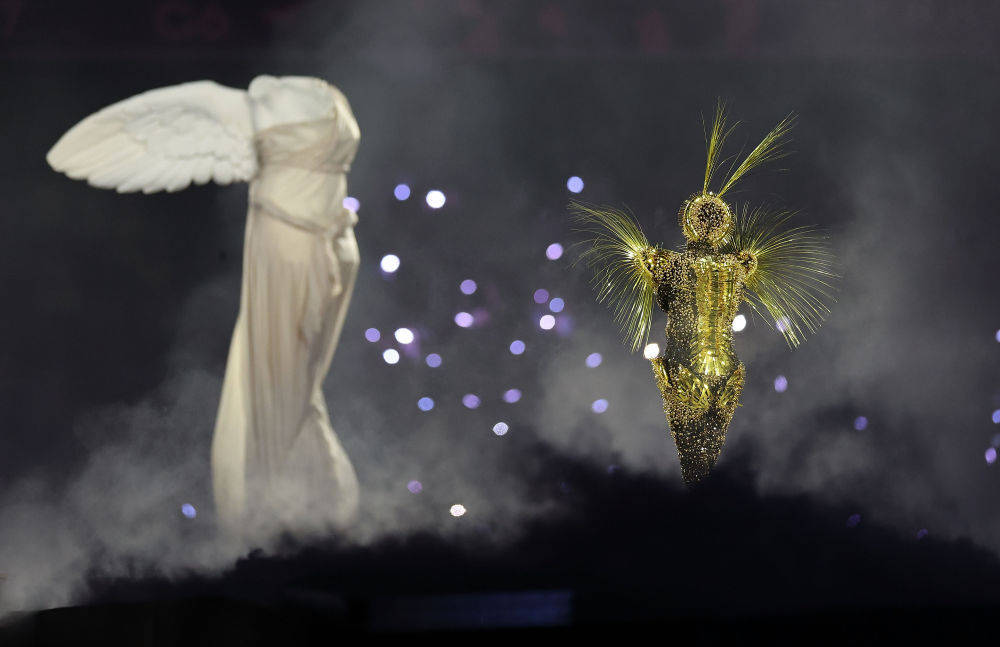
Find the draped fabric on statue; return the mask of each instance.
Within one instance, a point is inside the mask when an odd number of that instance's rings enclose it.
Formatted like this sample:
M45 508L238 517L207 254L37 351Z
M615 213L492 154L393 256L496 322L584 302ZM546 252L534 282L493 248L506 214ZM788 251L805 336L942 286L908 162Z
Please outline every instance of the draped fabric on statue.
M319 78L260 75L243 91L205 80L154 89L112 104L85 118L62 136L46 157L53 168L98 187L125 192L178 191L193 183L251 181L246 229L240 311L232 339L212 448L213 480L218 513L223 526L234 531L261 529L322 529L347 522L357 510L358 486L354 471L331 426L321 388L342 328L359 263L358 248L352 232L357 216L342 206L346 191L346 174L357 150L361 133L346 98L339 90Z
M322 388L345 318L360 259L353 231L356 215L342 206L346 188L345 174L357 148L358 128L352 117L337 106L331 118L276 126L257 133L256 140L260 170L252 185L246 226L240 310L231 343L212 449L213 474L217 509L224 526L268 525L321 528L346 523L357 512L358 486L355 473L330 423Z

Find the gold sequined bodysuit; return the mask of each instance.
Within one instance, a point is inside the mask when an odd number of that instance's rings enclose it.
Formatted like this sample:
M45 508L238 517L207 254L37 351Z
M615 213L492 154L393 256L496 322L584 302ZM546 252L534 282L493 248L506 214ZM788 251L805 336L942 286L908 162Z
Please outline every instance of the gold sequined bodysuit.
M799 344L807 331L814 333L829 310L832 259L823 237L809 227L783 228L791 213L761 209L734 211L721 197L741 177L757 165L782 156L779 146L794 121L792 117L782 120L740 164L731 164L728 176L717 193L708 189L727 133L722 105L707 139L707 163L703 189L683 202L677 218L688 244L683 251L671 251L650 243L633 215L614 208L571 203L582 232L591 235L581 256L594 270L598 300L609 303L632 351L643 348L648 337L653 301L668 314L665 349L653 344L645 346L662 399L667 421L678 452L684 483L694 484L709 474L720 455L728 428L743 389L746 373L733 348L732 326L741 304L772 322L793 348Z
M745 369L734 352L731 325L743 296L747 268L734 253L723 253L705 243L689 243L686 251L680 253L655 249L657 271L653 273L657 303L668 316L665 353L651 359L654 375L663 398L664 410L679 454L683 481L693 483L708 475L720 455L726 433L743 388Z

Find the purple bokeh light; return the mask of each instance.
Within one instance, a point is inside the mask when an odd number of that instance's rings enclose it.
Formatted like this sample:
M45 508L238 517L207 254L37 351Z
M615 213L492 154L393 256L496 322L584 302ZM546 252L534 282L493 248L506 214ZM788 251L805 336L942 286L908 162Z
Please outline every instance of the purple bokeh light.
M434 368L440 367L442 363L442 358L439 354L435 353L431 353L426 356L425 361L428 366Z
M405 201L410 197L411 193L410 187L404 183L400 183L395 186L393 193L395 198L400 201Z
M868 425L868 419L864 416L858 416L854 421L854 426L855 430L860 431L865 430Z
M549 298L549 292L543 288L538 288L533 294L534 303L543 304L547 302Z
M368 328L365 332L365 336L366 340L373 343L379 341L381 337L380 331L376 328Z
M413 494L418 494L422 491L423 487L420 481L415 480L411 480L407 485L407 490Z
M922 528L920 529L919 529L916 535L917 539L920 540L924 538L928 535L928 531L926 528Z
M987 464L991 465L995 463L997 459L997 450L993 447L989 447L985 452L985 459Z
M1000 409L998 409L993 411L991 418L993 423L998 424L1000 424Z
M465 328L471 327L474 322L474 318L470 313L462 311L456 314L454 318L455 323L459 326Z
M774 390L779 393L782 393L786 391L788 386L788 382L786 376L780 375L775 378L774 383Z
M861 521L861 514L855 513L849 516L846 522L846 526L849 528L853 528L859 525Z
M508 403L515 403L519 401L522 397L522 393L519 389L513 388L504 392L503 396L503 400Z
M434 400L431 398L426 396L419 399L417 404L418 408L422 411L429 411L434 408Z
M587 367L591 368L595 368L599 366L602 362L602 354L595 352L587 356L585 363Z
M552 299L549 303L549 308L553 313L557 313L561 312L565 308L565 304L563 299L558 297Z
M584 183L582 179L578 176L572 176L567 180L566 185L568 190L573 193L580 193L584 187Z
M189 519L195 518L197 514L196 508L192 504L188 503L184 503L181 507L181 511L184 516Z
M465 407L469 409L475 409L479 407L481 402L480 398L477 395L470 393L463 395L462 402Z
M592 411L599 414L604 413L608 408L608 401L603 398L594 401L591 406Z
M546 257L550 260L556 260L560 258L563 254L563 246L559 243L551 243L546 249Z
M475 281L471 279L466 279L461 282L459 288L462 293L468 295L475 293L477 289L477 285Z
M510 352L515 355L520 355L525 352L526 346L524 342L520 340L514 340L509 347Z
M360 202L356 197L346 196L342 202L342 206L347 209L354 212L358 212L360 209Z

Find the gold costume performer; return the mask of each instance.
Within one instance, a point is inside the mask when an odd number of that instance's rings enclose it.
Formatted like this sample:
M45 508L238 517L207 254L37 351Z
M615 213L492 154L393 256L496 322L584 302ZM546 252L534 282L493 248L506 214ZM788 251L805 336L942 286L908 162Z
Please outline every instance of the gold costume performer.
M708 189L720 164L721 150L733 127L727 127L724 107L719 103L711 130L706 132L707 162L703 188L683 202L677 218L687 241L685 250L673 251L649 243L634 216L617 209L576 203L570 204L581 230L587 234L581 259L594 269L598 300L610 305L632 351L645 347L662 400L667 421L678 452L684 482L690 486L707 476L717 461L747 375L733 348L732 324L742 303L776 327L793 349L806 334L814 332L828 313L833 281L832 260L823 236L812 227L786 226L793 213L759 208L736 211L722 198L740 178L756 166L787 155L781 148L795 120L791 115L783 120L741 161L733 157L721 187L715 192ZM653 301L667 314L666 346L647 345Z

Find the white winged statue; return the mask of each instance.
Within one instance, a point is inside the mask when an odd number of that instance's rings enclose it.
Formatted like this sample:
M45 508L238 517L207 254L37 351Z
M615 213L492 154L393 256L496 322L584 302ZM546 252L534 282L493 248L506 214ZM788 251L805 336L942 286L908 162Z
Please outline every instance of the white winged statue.
M150 90L104 108L72 127L47 154L49 165L73 179L86 179L92 186L126 192L178 191L192 184L250 182L240 308L231 343L212 446L213 483L217 513L224 528L238 532L257 527L342 527L356 515L358 500L357 475L332 428L321 388L343 325L360 260L353 229L358 216L344 207L346 174L358 148L360 131L345 96L336 88L318 78L258 76L245 92L206 80Z

